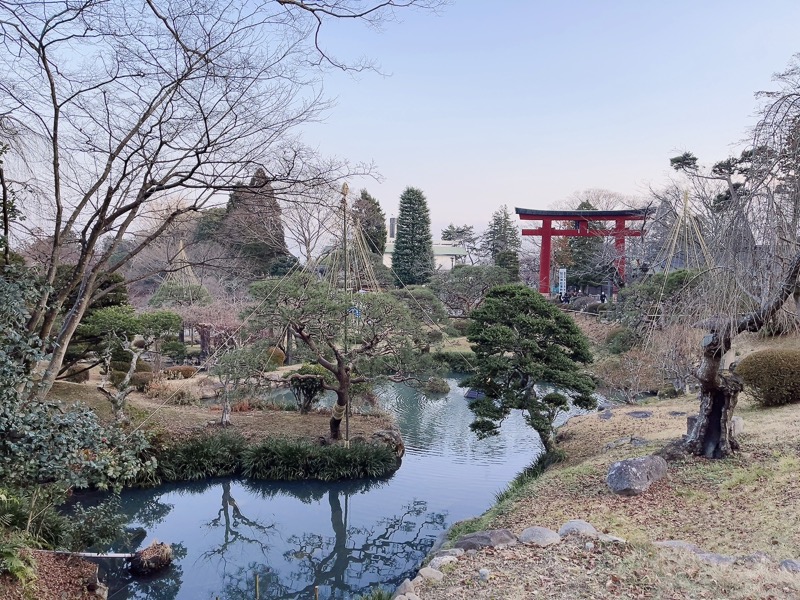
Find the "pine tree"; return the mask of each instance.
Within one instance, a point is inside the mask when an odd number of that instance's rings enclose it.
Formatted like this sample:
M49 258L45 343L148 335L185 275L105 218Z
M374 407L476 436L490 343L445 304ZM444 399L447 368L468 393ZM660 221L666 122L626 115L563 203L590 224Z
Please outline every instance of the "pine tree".
M395 245L392 257L392 267L401 285L423 284L429 281L434 271L434 263L429 211L425 197L422 191L416 188L407 187L401 195Z
M366 189L362 189L358 198L354 201L352 209L353 214L357 218L367 244L371 252L382 256L385 250L387 237L386 224L386 217L380 206L378 201L368 193Z
M281 210L270 182L264 170L259 168L251 179L247 188L234 191L230 196L223 224L218 233L218 239L222 244L236 249L239 255L249 261L258 275L270 274L274 263L290 256L287 248L281 216Z
M487 230L482 237L481 244L482 253L491 260L492 264L497 265L498 257L503 253L509 252L518 253L521 248L521 241L520 234L514 219L506 205L502 205L498 210L493 213L491 221Z
M582 289L586 286L599 286L606 280L612 277L613 266L611 261L603 261L603 247L604 243L602 237L574 237L569 239L568 244L572 264L567 273L567 281L568 287L576 287ZM597 210L589 201L584 200L577 206L577 210ZM589 229L595 229L599 226L590 221L588 225Z

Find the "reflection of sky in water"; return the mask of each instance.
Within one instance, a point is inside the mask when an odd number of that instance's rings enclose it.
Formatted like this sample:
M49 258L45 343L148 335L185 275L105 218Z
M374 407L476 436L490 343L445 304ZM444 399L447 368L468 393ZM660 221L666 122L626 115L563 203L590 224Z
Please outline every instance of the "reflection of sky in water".
M427 398L404 386L385 386L380 395L386 409L394 413L408 449L400 470L386 482L286 483L225 480L166 486L153 490L133 490L123 494L123 507L132 517L131 525L147 529L146 545L153 538L180 545L179 553L185 552L165 579L142 583L121 580L122 589L109 596L112 600L138 598L152 600L221 598L254 599L254 576L259 573L261 598L314 598L314 585L320 586L320 598L353 598L378 583L391 587L410 575L447 526L458 520L479 514L492 505L495 494L532 461L540 447L538 437L517 412L506 420L498 437L479 441L469 429L472 416L463 392L451 379L452 391L447 396Z

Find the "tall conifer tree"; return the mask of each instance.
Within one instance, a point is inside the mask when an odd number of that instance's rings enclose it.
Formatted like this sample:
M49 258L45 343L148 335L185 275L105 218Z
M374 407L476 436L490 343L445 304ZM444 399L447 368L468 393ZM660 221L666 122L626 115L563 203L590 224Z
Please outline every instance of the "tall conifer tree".
M357 217L367 244L371 252L382 256L385 250L387 237L386 224L386 217L380 206L378 200L371 196L366 189L362 189L359 197L354 201L353 208L353 213Z
M507 206L503 205L493 213L491 221L487 230L482 237L481 244L481 251L496 265L501 254L507 252L518 253L521 248L521 240L519 230Z
M434 271L434 262L429 211L425 197L422 191L416 188L407 187L401 195L394 251L392 257L392 267L401 285L423 284L429 281Z

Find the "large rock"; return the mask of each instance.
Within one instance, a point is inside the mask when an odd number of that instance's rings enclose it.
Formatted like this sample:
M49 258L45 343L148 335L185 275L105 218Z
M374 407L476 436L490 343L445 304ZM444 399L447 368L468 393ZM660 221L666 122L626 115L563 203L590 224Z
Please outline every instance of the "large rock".
M373 433L370 439L373 444L384 444L391 448L398 458L403 458L405 451L404 443L399 431L395 429L388 429L386 430L380 430Z
M432 569L441 570L441 567L448 564L456 563L458 559L454 556L438 556L433 558L430 562L428 566L432 568Z
M784 560L780 564L780 569L795 573L800 573L800 561L788 559Z
M557 533L562 537L572 534L576 534L582 536L596 538L599 533L594 526L584 520L578 519L573 519L563 524Z
M528 544L532 544L541 547L546 547L561 542L561 536L556 532L550 529L537 526L527 528L520 534L519 539L520 542Z
M515 545L519 542L509 529L500 529L498 530L490 530L473 533L461 537L454 545L456 548L460 548L464 550L477 550L488 547L505 547Z
M644 457L636 458L615 462L609 468L606 479L607 485L615 495L632 496L643 494L652 484L665 476L667 472L667 463L662 457L651 455Z
M405 579L395 591L392 597L392 600L397 600L399 597L404 596L409 593L415 593L415 589L413 584L409 579Z
M428 580L436 581L440 581L444 578L444 574L440 571L436 569L429 567L424 567L419 571L419 575Z
M700 553L704 552L703 550L694 544L681 540L664 540L653 542L654 546L671 549L684 550L695 553Z

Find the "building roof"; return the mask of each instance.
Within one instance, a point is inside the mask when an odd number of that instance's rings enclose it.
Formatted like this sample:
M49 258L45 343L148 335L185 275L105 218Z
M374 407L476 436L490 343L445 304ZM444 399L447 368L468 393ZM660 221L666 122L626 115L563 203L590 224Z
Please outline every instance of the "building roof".
M467 252L463 247L459 246L442 243L433 243L433 252L434 256L449 256L460 257L467 256ZM384 254L392 254L394 250L394 242L387 242L385 249Z
M517 207L515 210L516 214L534 219L542 217L559 218L570 219L583 217L606 218L610 219L623 217L643 219L655 211L651 208L615 210L545 210L521 208Z

